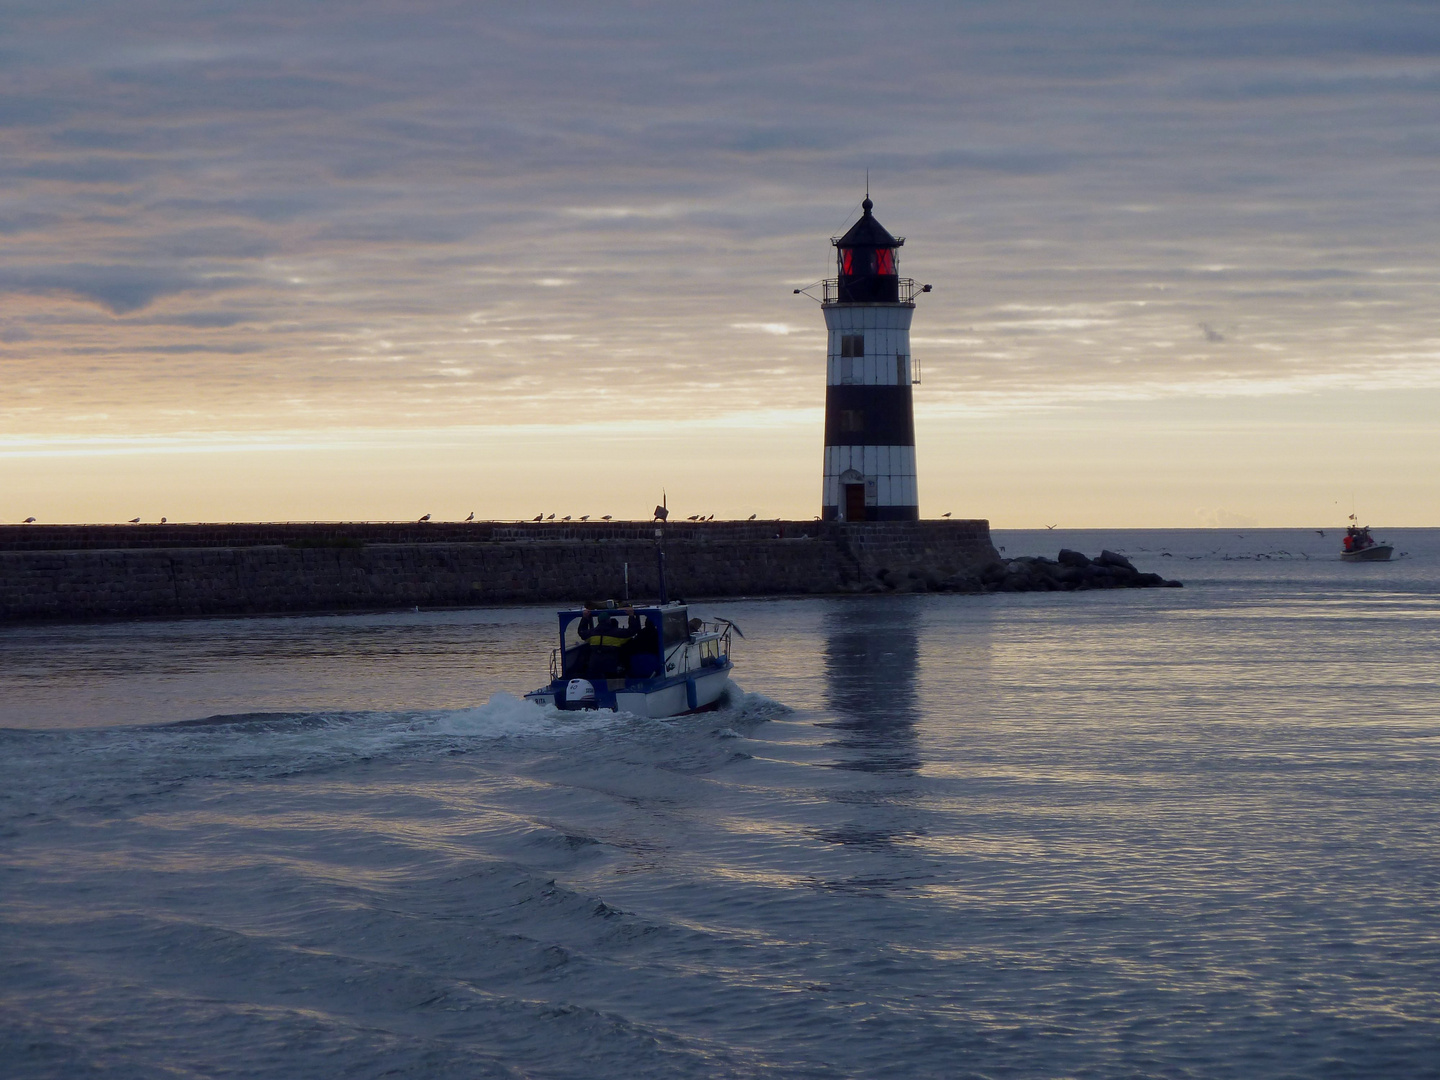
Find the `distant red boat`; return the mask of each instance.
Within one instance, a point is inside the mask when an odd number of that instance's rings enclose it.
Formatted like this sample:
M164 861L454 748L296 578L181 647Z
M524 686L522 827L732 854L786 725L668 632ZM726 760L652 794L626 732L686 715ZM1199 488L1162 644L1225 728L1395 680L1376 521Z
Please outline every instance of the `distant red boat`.
M1388 543L1376 541L1370 534L1368 527L1361 527L1353 524L1347 527L1346 535L1342 543L1341 559L1348 562L1371 561L1387 561L1392 557L1393 546Z

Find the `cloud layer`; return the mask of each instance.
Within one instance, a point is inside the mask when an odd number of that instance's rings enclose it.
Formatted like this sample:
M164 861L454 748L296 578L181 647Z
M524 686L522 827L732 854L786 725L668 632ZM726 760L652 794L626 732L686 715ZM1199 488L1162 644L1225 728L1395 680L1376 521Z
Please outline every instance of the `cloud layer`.
M1134 3L700 4L248 4L216 10L140 2L8 6L0 31L0 354L10 392L0 402L5 432L136 431L531 423L574 409L624 415L816 406L823 395L822 319L793 289L830 272L828 240L854 216L868 169L881 220L908 238L902 271L935 285L914 322L927 410L958 413L1083 401L1440 385L1433 179L1440 147L1440 26L1425 3L1147 5Z

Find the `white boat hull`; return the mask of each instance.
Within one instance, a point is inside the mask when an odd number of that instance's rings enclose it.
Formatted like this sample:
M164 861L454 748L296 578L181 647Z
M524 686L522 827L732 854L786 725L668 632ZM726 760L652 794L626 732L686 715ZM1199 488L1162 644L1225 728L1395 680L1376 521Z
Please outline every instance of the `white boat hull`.
M666 718L717 707L724 694L728 681L728 669L700 673L682 682L647 692L618 690L614 694L616 710L647 718ZM546 691L536 691L526 695L527 699L543 707L556 706L556 694Z
M728 671L716 670L687 679L686 683L667 687L647 693L617 691L615 697L618 709L635 715L653 718L663 718L706 709L715 706L723 695L728 679Z

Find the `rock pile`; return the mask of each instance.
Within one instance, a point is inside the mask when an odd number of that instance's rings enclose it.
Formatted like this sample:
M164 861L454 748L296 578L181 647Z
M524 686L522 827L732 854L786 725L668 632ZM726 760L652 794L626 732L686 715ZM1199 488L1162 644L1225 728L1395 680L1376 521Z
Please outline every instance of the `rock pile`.
M1062 549L1056 559L1028 556L996 561L978 572L943 576L912 570L902 575L882 568L876 575L877 583L865 591L942 592L983 593L1045 591L1076 591L1123 588L1182 587L1182 582L1164 579L1160 574L1141 572L1123 555L1104 549L1095 560L1074 550Z

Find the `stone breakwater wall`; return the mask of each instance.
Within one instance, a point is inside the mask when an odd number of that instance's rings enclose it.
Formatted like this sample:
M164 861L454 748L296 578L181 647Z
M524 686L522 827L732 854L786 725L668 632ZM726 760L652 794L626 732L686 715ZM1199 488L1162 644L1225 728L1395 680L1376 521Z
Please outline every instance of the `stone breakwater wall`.
M0 527L0 620L213 615L602 600L622 596L624 568L628 563L632 597L651 598L657 593L655 524L643 522L584 523L384 523ZM846 524L789 521L677 523L666 526L667 578L672 596L792 595L944 588L979 592L982 574L999 562L985 520Z
M1073 550L1061 549L1054 560L1043 557L1022 557L994 563L980 571L980 584L988 592L1072 591L1124 588L1182 587L1182 582L1164 579L1160 574L1141 572L1127 557L1105 549L1094 559Z

